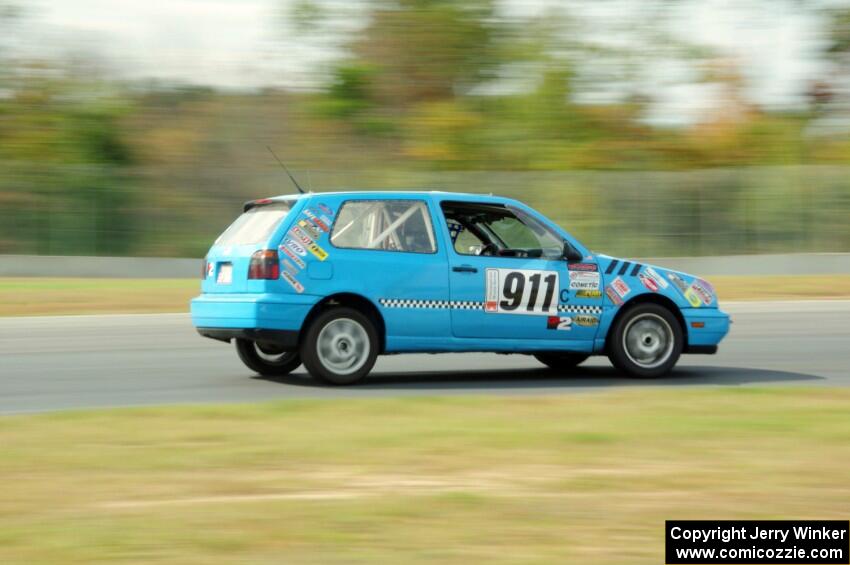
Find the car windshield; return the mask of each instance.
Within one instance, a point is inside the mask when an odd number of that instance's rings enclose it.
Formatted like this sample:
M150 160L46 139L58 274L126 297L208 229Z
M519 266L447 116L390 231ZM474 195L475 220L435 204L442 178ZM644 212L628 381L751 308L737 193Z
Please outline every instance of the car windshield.
M446 202L442 205L451 233L455 248L461 254L559 258L563 253L563 239L556 233L533 217L518 208L492 204L455 203Z
M286 200L282 201L275 201L268 204L253 207L238 217L216 241L215 245L246 245L264 242L286 216L292 206L293 201Z

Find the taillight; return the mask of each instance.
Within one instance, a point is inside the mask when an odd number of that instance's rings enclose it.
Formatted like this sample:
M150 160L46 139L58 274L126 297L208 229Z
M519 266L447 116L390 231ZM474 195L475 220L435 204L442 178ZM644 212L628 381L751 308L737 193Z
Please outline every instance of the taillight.
M276 250L258 250L252 254L249 265L248 279L278 279L280 274L279 257Z

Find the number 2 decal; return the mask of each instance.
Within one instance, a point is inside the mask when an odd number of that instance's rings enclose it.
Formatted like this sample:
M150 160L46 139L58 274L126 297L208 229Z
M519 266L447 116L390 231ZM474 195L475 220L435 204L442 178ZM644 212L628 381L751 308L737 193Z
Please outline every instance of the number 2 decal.
M559 287L559 274L555 271L496 269L487 269L485 279L486 283L485 296L485 312L542 315L553 314L557 312L557 303L556 292Z

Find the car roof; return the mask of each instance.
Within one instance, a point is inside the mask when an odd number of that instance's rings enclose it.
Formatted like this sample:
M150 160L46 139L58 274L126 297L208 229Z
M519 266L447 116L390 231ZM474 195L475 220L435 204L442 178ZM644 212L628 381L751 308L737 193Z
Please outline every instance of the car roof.
M368 198L381 197L385 198L402 197L414 197L418 196L423 198L436 197L440 200L452 200L473 202L480 201L504 203L513 203L514 199L488 194L462 193L431 190L374 190L370 191L358 190L342 190L336 191L313 193L280 195L270 198L275 200L280 199L298 199L316 196L344 196L350 198Z

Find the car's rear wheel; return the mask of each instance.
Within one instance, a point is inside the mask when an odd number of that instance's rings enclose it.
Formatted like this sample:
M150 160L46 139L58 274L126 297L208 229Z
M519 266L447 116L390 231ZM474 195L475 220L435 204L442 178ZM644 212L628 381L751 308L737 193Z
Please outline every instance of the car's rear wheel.
M347 385L356 383L365 377L373 367L377 357L379 346L379 338L375 325L370 318L359 311L349 307L333 307L319 314L309 326L302 340L300 352L306 368L312 376L320 382L336 385Z
M250 369L264 376L282 376L288 374L298 368L302 364L298 351L287 351L273 344L261 343L245 339L235 339L237 353L241 361Z
M538 361L557 371L570 371L590 357L586 354L561 352L548 352L533 354Z
M684 334L680 323L670 310L657 304L645 303L630 307L619 319L609 335L609 358L616 367L634 377L645 378L652 378L665 375L674 367L684 347Z

